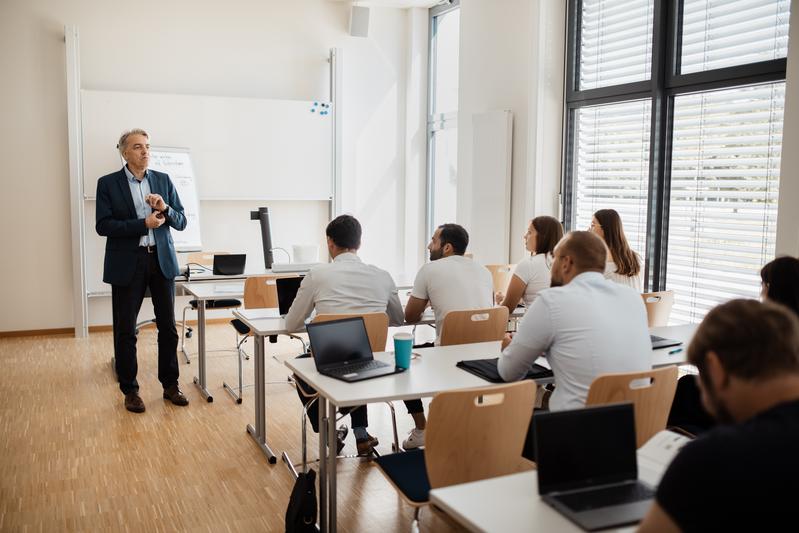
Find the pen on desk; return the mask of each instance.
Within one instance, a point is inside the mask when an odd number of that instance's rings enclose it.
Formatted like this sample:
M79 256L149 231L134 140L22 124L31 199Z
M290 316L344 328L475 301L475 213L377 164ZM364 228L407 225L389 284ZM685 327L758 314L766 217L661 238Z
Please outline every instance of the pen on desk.
M677 348L668 352L668 355L671 355L676 354L684 350L682 349L684 348Z

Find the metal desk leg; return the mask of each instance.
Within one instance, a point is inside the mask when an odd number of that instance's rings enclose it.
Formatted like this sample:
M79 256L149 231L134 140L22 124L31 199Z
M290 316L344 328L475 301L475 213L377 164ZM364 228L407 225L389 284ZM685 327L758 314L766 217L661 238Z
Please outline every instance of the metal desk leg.
M247 431L256 442L260 449L267 456L269 464L275 464L277 459L275 455L269 447L266 441L265 389L265 358L264 337L260 335L255 335L255 359L254 363L255 391L255 428L251 425L247 425Z
M206 384L206 354L205 317L206 301L199 299L197 310L198 316L198 372L199 376L194 378L194 382L198 387L202 396L209 402L213 402L213 398L207 389Z
M327 501L328 491L327 468L328 459L327 442L327 401L324 397L320 395L317 401L319 425L319 506L319 519L320 531L324 533L328 531L328 508Z
M336 469L337 449L335 422L336 420L336 407L332 402L328 402L328 416L327 414L328 432L327 436L328 442L328 505L329 512L328 523L328 532L335 533L337 529L337 505L336 500L337 494L336 481L337 467Z

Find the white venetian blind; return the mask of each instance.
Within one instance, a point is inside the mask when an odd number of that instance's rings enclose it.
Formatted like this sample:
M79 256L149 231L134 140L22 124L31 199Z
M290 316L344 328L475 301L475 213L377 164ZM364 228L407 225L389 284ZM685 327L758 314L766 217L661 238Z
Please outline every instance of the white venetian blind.
M786 57L788 39L790 0L684 0L681 63L681 74L758 62Z
M583 90L645 80L650 79L653 24L653 0L582 0L580 18L579 80L578 89Z
M585 107L575 110L575 134L574 175L575 179L574 208L574 229L583 230L588 229L594 212L600 209L615 209L620 215L630 245L644 260L646 248L647 202L648 191L651 101L647 99L614 104Z
M756 298L760 287L759 268L774 257L785 82L776 83L675 97L666 287L675 291L675 303L671 318L674 323L697 322L716 304L738 297Z

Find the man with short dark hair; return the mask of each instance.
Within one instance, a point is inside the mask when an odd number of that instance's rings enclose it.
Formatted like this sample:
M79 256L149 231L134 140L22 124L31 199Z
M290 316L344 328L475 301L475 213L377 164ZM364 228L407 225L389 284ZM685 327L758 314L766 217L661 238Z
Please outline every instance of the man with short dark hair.
M799 491L799 319L784 306L752 300L734 300L715 307L700 324L688 349L688 361L697 366L704 407L722 424L685 445L666 470L657 490L656 501L638 531L772 531L792 529L796 521L796 499Z
M364 264L357 255L361 242L362 229L358 220L349 215L341 215L328 224L326 231L328 250L333 262L315 266L303 279L294 301L285 317L286 329L291 332L304 329L305 321L315 309L316 314L361 314L379 312L388 314L390 326L398 326L403 324L403 313L396 286L389 273L375 266ZM350 414L359 454L367 454L378 443L377 439L366 432L368 422L366 406L351 409ZM315 401L307 411L314 430L318 432L318 409ZM299 379L297 383L305 389L306 395L299 394L304 402L308 396L316 391Z
M438 227L434 233L428 246L430 261L421 268L417 274L410 297L405 309L405 322L410 323L419 322L426 307L429 302L435 314L436 326L436 344L440 338L444 316L450 311L493 307L493 282L490 272L483 266L464 256L469 240L468 232L460 225L449 223ZM409 413L414 419L415 427L403 444L403 448L408 449L416 448L424 445L424 433L426 421L421 400L405 401Z

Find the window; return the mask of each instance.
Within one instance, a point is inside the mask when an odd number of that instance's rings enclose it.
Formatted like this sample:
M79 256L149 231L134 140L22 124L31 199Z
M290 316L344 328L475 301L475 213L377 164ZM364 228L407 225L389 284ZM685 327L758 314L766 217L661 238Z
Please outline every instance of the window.
M567 148L564 152L564 218L568 229L585 229L594 210L611 207L620 213L630 245L646 260L645 279L648 290L675 290L675 304L671 317L672 323L697 322L716 304L737 297L756 297L759 291L759 268L774 257L790 0L729 0L721 3L708 0L570 0L569 11L566 116Z
M427 225L430 235L438 225L455 220L457 195L457 154L458 138L457 121L458 99L458 76L460 13L458 1L451 4L430 9L430 59L428 133L428 176L427 199Z

